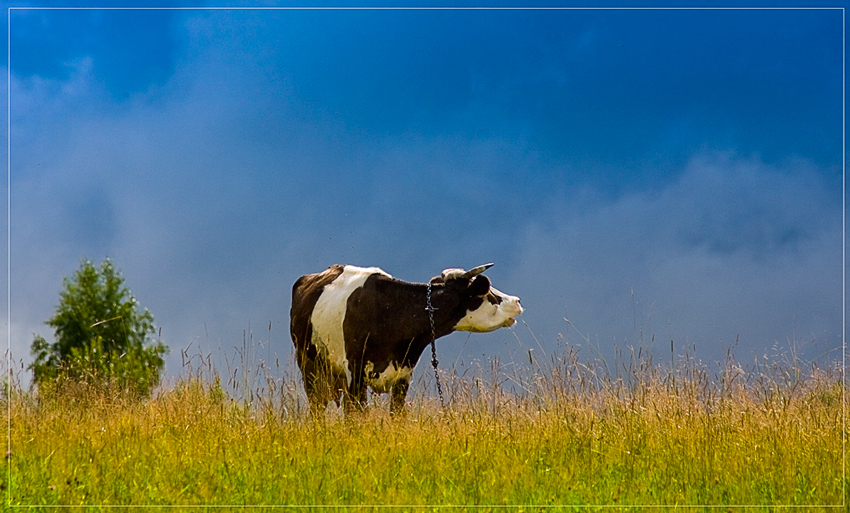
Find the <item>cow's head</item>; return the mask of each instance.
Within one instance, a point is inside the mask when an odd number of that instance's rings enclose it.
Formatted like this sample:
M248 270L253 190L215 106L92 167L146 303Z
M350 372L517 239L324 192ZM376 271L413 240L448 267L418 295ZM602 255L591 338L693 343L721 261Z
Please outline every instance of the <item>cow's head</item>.
M440 276L430 279L431 284L444 284L446 294L458 297L462 318L453 326L453 330L459 330L475 332L486 332L493 331L499 328L512 326L516 322L514 318L521 314L523 310L518 297L507 295L492 287L488 278L481 273L493 265L492 263L476 267L468 271L461 269L445 269Z

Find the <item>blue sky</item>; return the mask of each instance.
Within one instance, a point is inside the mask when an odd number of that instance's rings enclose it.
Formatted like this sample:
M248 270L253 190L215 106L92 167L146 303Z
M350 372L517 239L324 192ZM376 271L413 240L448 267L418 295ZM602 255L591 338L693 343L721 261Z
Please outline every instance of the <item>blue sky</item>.
M379 266L400 279L425 281L445 268L497 263L488 273L497 288L522 297L525 323L489 334L454 334L437 344L444 362L522 355L530 346L548 352L564 342L581 346L581 355L611 359L615 347L638 346L668 357L671 339L678 354L689 351L707 362L720 360L731 344L741 361L794 346L808 360L840 355L842 320L842 10L11 10L11 344L14 357L28 361L33 332L52 336L44 322L56 306L61 283L86 257L98 262L107 255L117 263L138 301L153 312L164 341L172 347L167 372L179 371L181 347L232 350L251 329L267 355L289 358L288 314L291 285L298 276L338 263Z

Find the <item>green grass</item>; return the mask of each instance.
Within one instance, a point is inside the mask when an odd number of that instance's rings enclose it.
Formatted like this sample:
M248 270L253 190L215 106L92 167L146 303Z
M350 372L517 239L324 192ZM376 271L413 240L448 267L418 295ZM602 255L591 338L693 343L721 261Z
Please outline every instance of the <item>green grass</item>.
M492 363L462 376L448 373L442 377L450 401L446 410L420 386L403 417L389 417L386 398L371 398L374 407L347 419L331 408L316 421L310 417L296 376L270 377L261 366L243 374L236 370L220 374L209 364L197 369L187 364L181 377L146 401L132 401L110 391L79 384L39 396L12 385L2 404L11 414L11 452L4 461L7 475L3 490L12 505L169 505L184 506L283 505L347 505L366 512L372 506L398 506L389 510L426 510L441 506L465 506L476 511L519 505L529 511L542 507L599 506L763 506L765 510L783 506L840 506L848 503L842 440L846 395L839 368L824 370L760 362L747 370L730 359L717 372L686 358L670 368L631 356L615 363L613 372L602 363L582 363L571 350L565 349L542 364L530 358L529 365ZM417 370L420 377L429 375L427 361Z

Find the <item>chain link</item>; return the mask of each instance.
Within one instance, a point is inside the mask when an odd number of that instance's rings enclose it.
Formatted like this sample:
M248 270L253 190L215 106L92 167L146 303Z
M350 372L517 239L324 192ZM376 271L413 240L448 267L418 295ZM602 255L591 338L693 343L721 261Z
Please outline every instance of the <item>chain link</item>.
M428 310L432 337L431 339L432 365L434 369L436 382L436 386L440 400L441 408L445 410L445 403L441 383L438 372L438 360L437 360L435 343L436 337L435 326L433 312L437 309L432 306L431 297L431 286L430 282L426 284L426 294L427 305L426 310Z

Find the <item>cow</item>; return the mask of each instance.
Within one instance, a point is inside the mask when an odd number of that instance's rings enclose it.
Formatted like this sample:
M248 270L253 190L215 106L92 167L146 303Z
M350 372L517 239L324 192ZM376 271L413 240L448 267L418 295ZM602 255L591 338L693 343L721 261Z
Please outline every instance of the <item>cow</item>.
M365 407L367 385L375 392L391 394L390 412L394 414L402 412L413 370L423 351L433 340L455 331L486 332L513 325L523 310L519 298L499 292L482 273L494 264L486 264L469 270L447 269L427 283L411 283L396 279L377 267L362 268L350 265L333 265L323 272L301 276L293 285L290 318L291 335L307 395L314 414L323 410L332 399L339 406L342 395L344 412Z

